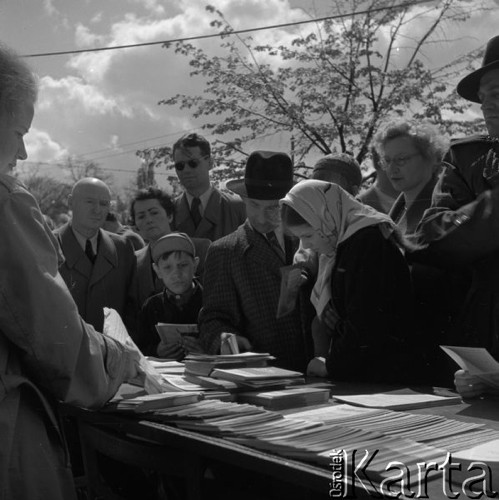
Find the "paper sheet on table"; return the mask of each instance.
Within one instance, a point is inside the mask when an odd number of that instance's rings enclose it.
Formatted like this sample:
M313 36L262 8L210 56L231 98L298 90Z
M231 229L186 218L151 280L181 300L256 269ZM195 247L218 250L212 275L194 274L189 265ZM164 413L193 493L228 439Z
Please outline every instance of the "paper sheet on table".
M153 365L142 353L131 338L119 314L113 309L104 307L104 323L103 334L115 339L138 353L139 357L139 367L145 376L144 387L145 391L149 394L165 392L162 386L162 376L157 371Z
M463 370L467 370L470 374L478 377L492 386L499 387L499 364L485 348L453 346L440 346Z

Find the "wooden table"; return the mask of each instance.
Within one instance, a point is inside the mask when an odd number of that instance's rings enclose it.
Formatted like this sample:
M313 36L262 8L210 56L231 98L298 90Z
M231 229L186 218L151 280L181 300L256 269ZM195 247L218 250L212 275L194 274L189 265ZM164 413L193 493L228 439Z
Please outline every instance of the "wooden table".
M255 473L258 481L269 481L269 493L272 488L272 498L323 499L330 498L331 469L324 468L277 456L234 443L228 440L181 429L134 416L73 408L65 410L77 418L82 435L83 450L86 457L87 473L91 483L97 472L91 455L99 450L127 463L136 456L135 465L146 466L140 457L154 457L155 463L161 463L160 472L171 472L183 477L187 486L187 499L209 498L203 487L206 467L216 463L221 471L224 466L250 474ZM499 399L486 398L457 404L416 410L412 412L434 414L465 421L481 422L491 428L499 430ZM358 384L334 384L333 394L356 394L379 391L386 387ZM430 499L448 498L437 483L429 485ZM355 498L373 498L374 492L365 487L356 489Z

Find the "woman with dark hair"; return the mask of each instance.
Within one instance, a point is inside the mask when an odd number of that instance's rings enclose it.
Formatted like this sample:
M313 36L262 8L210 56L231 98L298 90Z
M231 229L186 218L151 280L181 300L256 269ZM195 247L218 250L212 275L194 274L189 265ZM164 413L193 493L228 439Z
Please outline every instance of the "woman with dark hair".
M337 185L317 180L306 180L295 185L281 202L282 220L285 228L301 240L302 246L319 253L319 266L318 277L312 292L311 300L316 309L317 317L331 325L322 336L314 335L315 357L309 366L309 372L316 373L323 357L329 377L336 379L401 382L414 372L408 367L420 359L416 354L412 360L407 356L411 337L412 311L412 293L408 268L403 253L405 243L391 219L356 200Z

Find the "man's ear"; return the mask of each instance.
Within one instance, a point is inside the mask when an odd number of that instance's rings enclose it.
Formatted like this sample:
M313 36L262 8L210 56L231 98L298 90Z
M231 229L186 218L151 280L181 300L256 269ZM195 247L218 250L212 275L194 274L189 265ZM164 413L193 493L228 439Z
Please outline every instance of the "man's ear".
M194 256L194 271L196 271L198 267L200 260L200 258L196 256L195 258Z

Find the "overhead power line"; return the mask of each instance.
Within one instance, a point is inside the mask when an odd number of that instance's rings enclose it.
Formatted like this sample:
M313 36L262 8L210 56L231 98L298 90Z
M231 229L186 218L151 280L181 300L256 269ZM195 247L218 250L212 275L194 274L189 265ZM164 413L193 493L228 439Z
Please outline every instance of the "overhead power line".
M26 58L43 57L75 54L116 50L174 43L200 40L226 36L243 34L252 32L282 28L343 18L398 8L402 8L430 2L434 0L413 0L415 1L406 2L393 6L387 6L360 11L305 20L244 29L227 32L209 34L178 38L160 41L146 42L131 44L92 48L93 49L83 49L51 52L27 54L22 56Z

